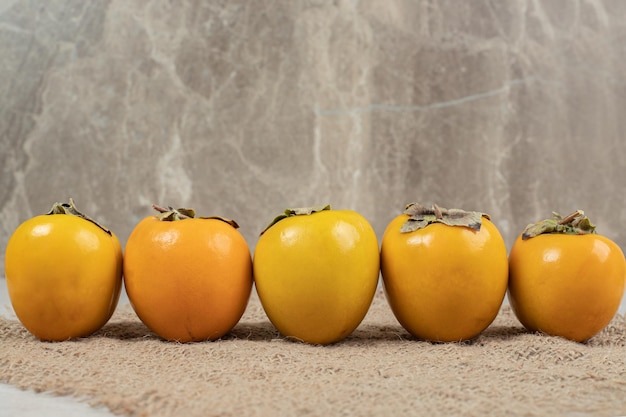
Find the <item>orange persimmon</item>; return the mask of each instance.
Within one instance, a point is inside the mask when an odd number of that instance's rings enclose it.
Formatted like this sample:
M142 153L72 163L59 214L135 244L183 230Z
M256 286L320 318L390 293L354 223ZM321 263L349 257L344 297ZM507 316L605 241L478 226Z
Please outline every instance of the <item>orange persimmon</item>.
M220 217L204 218L195 218L195 213L189 209L162 209L155 206L163 214L147 217L136 225L126 244L124 262L124 282L131 305L142 322L155 333L166 340L184 342L218 339L227 333L238 323L246 308L252 288L252 266L249 248L245 240L238 230L235 222Z
M553 218L529 225L514 243L509 256L510 270L508 295L512 309L520 321L527 329L578 341L587 340L604 328L614 316L618 309L623 295L626 272L626 263L620 247L611 240L596 233L595 228L581 210L563 218L555 213Z
M505 244L497 228L484 213L442 209L435 205L432 209L416 204L410 204L405 212L390 222L382 238L381 251L381 270L386 297L394 314L402 326L417 338L433 341L459 341L473 338L485 329L497 316L506 292L508 263Z

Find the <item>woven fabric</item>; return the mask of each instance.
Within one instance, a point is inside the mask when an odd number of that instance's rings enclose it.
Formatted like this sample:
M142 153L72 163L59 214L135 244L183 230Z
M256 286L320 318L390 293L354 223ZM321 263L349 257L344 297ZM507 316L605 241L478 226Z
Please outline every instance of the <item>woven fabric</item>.
M618 315L603 332L583 344L524 331L508 307L504 307L492 325L473 341L461 343L431 343L413 339L394 319L382 292L378 291L367 317L348 339L329 346L312 346L282 338L268 321L256 296L252 297L244 317L231 333L220 341L185 344L166 342L153 335L138 319L128 305L121 305L105 328L89 338L57 343L39 342L14 319L0 317L0 381L23 388L74 396L93 405L104 405L115 413L136 416L341 416L438 415L611 416L626 415L626 318Z

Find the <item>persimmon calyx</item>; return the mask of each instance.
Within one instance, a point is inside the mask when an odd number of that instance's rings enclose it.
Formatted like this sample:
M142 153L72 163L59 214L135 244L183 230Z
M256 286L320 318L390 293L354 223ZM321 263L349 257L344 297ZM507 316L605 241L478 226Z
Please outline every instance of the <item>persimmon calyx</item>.
M559 234L568 234L573 235L592 234L596 233L596 227L585 214L583 210L578 210L565 217L555 212L552 213L552 218L543 220L536 223L530 224L526 227L522 234L522 239L524 240L544 234L554 233Z
M406 206L404 213L409 216L408 220L401 226L400 233L407 233L422 229L433 223L441 223L450 226L458 226L467 227L474 230L479 231L481 227L483 217L490 219L490 216L484 213L473 211L467 211L459 209L448 209L440 207L435 204L429 208L418 203L411 203Z
M286 218L295 216L306 215L310 215L314 213L327 210L331 210L331 204L326 204L328 205L323 205L310 207L298 208L289 208L279 215L273 219L271 223L259 234L262 235L270 228L278 222Z
M69 203L63 203L55 202L51 208L49 212L45 213L48 215L54 215L61 214L72 215L88 221L94 224L108 234L112 235L111 231L88 216L78 210L73 199L69 198Z
M200 219L214 219L222 221L236 229L240 228L237 222L231 219L221 216L195 217L195 210L190 208L181 208L175 209L170 206L166 208L153 204L153 209L160 213L156 216L158 220L163 221L176 221L195 218Z

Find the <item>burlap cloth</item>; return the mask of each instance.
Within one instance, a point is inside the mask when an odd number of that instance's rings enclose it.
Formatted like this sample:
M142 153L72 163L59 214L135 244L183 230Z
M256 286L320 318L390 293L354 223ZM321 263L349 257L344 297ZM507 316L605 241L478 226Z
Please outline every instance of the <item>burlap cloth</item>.
M114 413L136 416L340 416L472 415L577 416L609 416L626 415L626 318L618 315L603 332L584 344L524 331L506 306L495 321L476 341L462 343L434 344L413 339L398 324L391 313L382 292L378 292L371 309L359 328L345 341L326 347L312 346L283 339L267 320L256 296L252 297L244 317L232 332L221 341L186 344L166 343L149 332L136 317L128 305L121 305L108 325L92 337L60 343L44 343L36 340L15 320L0 317L0 381L24 388L77 397L94 405L104 405Z

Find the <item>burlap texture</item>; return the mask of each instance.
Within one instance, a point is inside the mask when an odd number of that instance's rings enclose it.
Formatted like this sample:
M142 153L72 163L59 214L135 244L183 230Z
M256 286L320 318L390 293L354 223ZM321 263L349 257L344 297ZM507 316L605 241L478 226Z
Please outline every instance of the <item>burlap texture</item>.
M378 292L367 316L359 328L345 341L326 347L312 346L283 339L270 324L254 294L242 320L230 334L221 341L186 344L164 342L148 331L127 305L120 306L109 324L90 338L58 343L46 343L36 340L15 320L0 317L0 381L24 388L78 397L95 405L105 405L115 413L137 416L348 416L438 415L609 416L626 415L626 319L618 315L603 332L584 344L524 331L509 309L504 307L495 322L475 341L463 343L434 344L413 339L399 325L391 313L382 292Z

